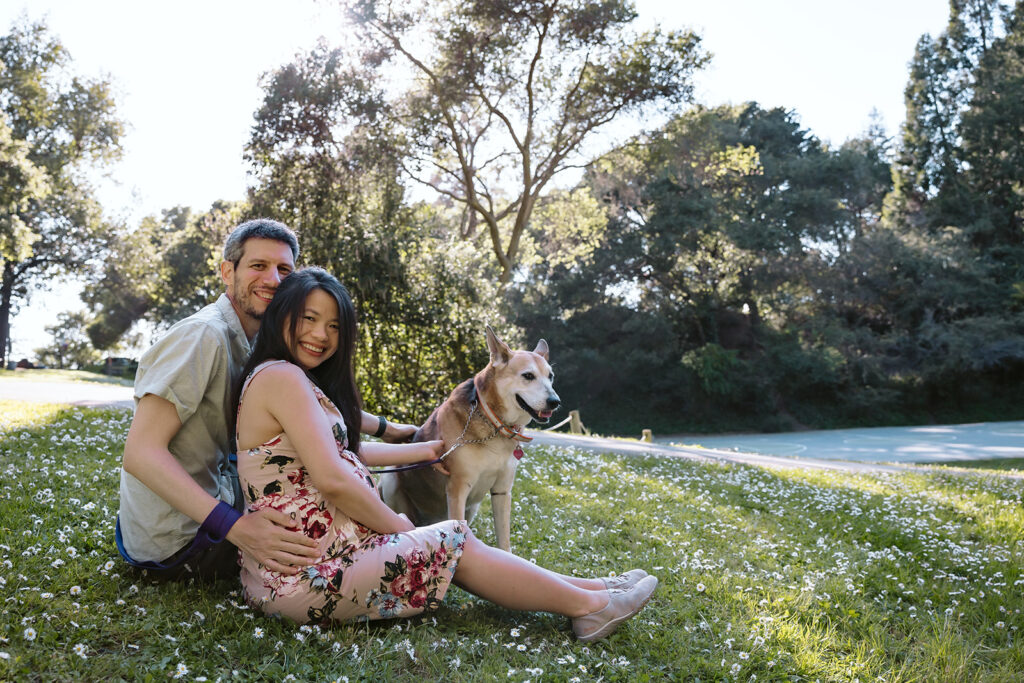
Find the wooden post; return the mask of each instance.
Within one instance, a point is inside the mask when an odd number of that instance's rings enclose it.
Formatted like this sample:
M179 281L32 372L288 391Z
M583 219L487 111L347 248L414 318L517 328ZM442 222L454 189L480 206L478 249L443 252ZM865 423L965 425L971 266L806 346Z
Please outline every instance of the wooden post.
M581 421L579 410L572 410L570 413L570 432L576 434L581 434L585 433L585 428Z
M642 434L641 441L649 443L653 441L653 435L651 429L646 428L642 430Z

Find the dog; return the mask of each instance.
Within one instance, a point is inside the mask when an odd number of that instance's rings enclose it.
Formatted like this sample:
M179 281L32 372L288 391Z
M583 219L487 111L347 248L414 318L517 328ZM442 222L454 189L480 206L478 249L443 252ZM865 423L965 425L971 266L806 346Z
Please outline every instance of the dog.
M449 452L443 459L449 475L427 468L381 474L380 487L382 498L395 512L404 513L418 527L449 519L472 521L486 493L490 492L497 544L499 548L510 552L511 491L518 462L523 453L520 443L532 440L520 432L531 420L546 424L561 402L552 385L553 377L546 340L541 339L533 351L514 351L487 326L486 341L490 356L489 364L473 377L459 384L416 432L413 442L442 439Z

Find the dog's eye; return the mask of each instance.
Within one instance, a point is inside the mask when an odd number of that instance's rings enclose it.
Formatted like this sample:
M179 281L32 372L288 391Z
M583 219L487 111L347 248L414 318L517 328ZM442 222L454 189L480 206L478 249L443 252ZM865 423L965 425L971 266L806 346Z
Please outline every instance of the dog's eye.
M528 381L532 381L532 380L536 379L536 375L534 373L530 372L526 372L522 374L522 377Z

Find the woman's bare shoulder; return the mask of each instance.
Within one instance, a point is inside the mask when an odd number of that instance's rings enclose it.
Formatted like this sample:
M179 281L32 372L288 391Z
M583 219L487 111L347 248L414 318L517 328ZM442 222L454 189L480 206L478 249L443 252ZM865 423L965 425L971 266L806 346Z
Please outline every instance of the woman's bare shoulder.
M272 391L276 393L298 391L311 391L309 379L301 368L288 362L270 364L258 372L251 380L249 390L261 393L265 391Z

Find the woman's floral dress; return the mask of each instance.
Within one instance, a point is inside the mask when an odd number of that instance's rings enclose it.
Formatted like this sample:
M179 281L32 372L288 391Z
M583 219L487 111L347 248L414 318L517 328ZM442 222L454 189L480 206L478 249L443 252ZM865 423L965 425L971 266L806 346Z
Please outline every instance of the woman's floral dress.
M378 534L346 516L317 490L287 435L283 433L260 446L238 454L238 470L249 512L269 507L283 511L301 522L304 534L321 542L323 554L318 563L291 577L269 570L245 552L239 552L244 595L249 604L269 614L279 614L300 623L376 619L414 615L439 605L450 584L464 545L466 533L464 522L452 520L402 533ZM339 411L317 386L309 383L333 426L338 455L354 476L376 491L374 480L360 458L346 449L348 441L344 421ZM241 401L253 377L269 365L286 361L267 361L256 368L243 385Z

